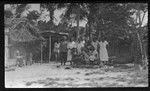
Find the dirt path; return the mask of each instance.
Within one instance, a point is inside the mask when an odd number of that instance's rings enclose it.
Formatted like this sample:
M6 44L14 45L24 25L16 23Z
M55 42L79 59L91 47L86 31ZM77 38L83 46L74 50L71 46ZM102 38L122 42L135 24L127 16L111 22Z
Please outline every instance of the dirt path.
M46 87L51 88L56 87L54 88L61 87L147 87L148 85L148 73L143 71L143 72L134 71L136 70L134 68L126 69L117 68L103 69L98 68L94 69L81 68L83 69L77 68L65 69L65 66L56 67L60 64L55 63L51 63L49 64L45 64L39 65L41 64L35 64L31 66L28 66L20 68L14 68L15 70L5 72L5 87L12 88L44 88Z

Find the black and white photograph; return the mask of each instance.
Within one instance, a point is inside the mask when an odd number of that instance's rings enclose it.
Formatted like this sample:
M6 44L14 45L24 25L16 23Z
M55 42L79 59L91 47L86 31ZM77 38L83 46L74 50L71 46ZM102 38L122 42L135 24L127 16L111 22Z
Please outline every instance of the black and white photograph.
M121 87L148 87L148 42L148 3L42 3L10 4L4 4L4 39L5 43L4 66L4 87L7 88L98 88Z

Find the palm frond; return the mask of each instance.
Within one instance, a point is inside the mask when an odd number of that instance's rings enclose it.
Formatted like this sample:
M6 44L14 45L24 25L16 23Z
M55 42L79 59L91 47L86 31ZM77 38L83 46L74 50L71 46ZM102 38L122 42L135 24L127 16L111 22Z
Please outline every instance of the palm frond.
M25 11L27 4L22 4L18 6L16 10L16 13L21 13Z
M67 3L58 3L57 6L58 11L59 10L66 7L67 5Z

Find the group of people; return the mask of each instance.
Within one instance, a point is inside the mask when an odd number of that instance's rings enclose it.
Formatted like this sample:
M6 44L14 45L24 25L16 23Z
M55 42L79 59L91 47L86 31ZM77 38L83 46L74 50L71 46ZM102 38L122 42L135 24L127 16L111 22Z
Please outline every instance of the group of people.
M81 38L77 41L73 38L71 38L67 40L67 37L63 37L65 38L59 43L57 41L54 45L54 51L56 60L60 59L59 60L61 61L61 65L64 64L64 66L66 62L69 61L71 62L74 58L73 57L74 54L76 53L80 55L84 55L84 60L87 62L91 62L98 61L103 64L105 65L108 61L109 57L108 56L107 48L108 42L104 38L99 40L95 39L91 40L88 38ZM74 51L75 50L77 51Z

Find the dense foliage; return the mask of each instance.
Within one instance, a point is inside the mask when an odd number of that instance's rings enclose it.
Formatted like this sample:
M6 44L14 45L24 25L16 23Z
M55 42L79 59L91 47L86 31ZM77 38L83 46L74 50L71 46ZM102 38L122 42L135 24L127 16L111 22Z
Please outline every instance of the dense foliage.
M37 21L41 14L36 11L30 11L27 16L26 19L27 19L26 23L30 23L28 25L32 26L32 29L42 31L47 30L61 32L75 33L77 39L78 39L81 33L80 34L81 31L85 33L85 35L90 37L91 39L94 38L98 39L105 38L109 41L112 48L116 49L125 44L129 48L134 49L130 52L133 54L133 58L138 62L143 60L146 56L144 44L146 40L145 35L146 37L147 31L147 25L145 26L142 25L146 12L148 12L148 7L146 3L50 3L46 4L40 4L41 10L46 9L49 13L50 20L48 22L42 21ZM56 25L53 20L57 18L54 17L54 12L56 9L60 10L66 8L65 13L63 13L60 18L61 18L60 24ZM19 5L12 5L12 7L17 7L16 12L17 18L20 17L24 10L28 10L27 4L23 4ZM7 22L6 25L7 26L12 24L11 20L15 19L14 17L10 19L11 15L12 17L13 15L10 11L6 10L5 11L5 18L9 19L9 22ZM83 20L87 21L86 27L83 29L80 28L80 21L84 21ZM76 22L76 27L72 27L72 22ZM33 29L33 26L37 28ZM20 21L24 18L20 18L22 19L18 21ZM18 30L19 25L17 25ZM23 28L23 26L20 27ZM19 29L22 30L24 29ZM31 29L26 29L29 30Z

